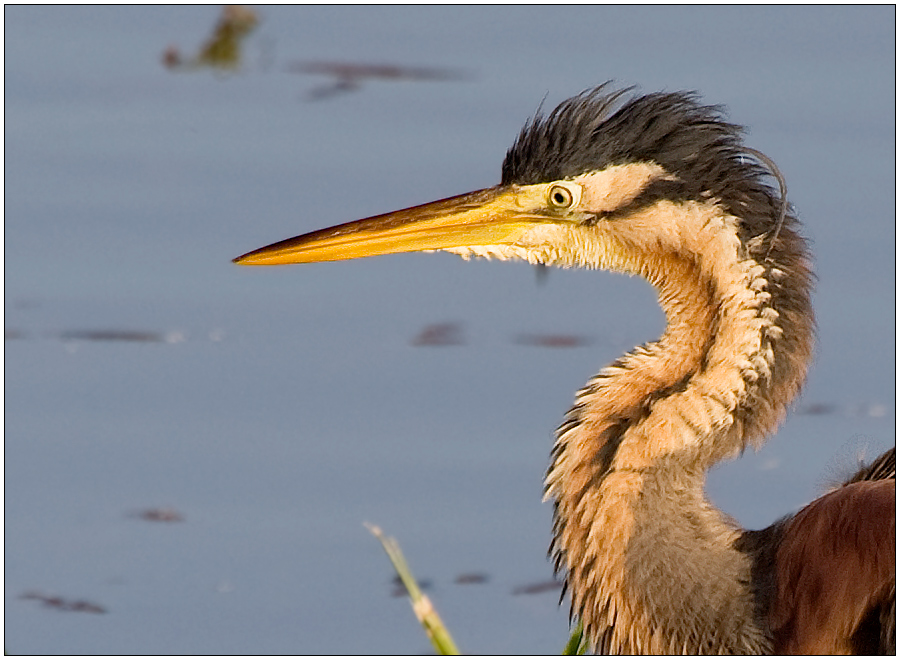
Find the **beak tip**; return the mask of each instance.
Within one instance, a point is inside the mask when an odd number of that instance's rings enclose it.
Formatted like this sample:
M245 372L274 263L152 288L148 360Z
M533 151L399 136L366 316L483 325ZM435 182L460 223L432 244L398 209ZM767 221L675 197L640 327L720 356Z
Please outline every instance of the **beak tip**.
M231 260L233 264L245 266L250 265L256 265L258 262L254 258L254 252L250 252L236 257Z

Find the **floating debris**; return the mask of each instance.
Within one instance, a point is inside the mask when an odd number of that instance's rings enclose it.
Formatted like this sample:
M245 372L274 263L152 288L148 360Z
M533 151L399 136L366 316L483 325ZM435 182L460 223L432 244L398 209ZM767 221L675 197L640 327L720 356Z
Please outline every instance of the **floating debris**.
M391 580L392 587L391 596L396 598L408 596L408 592L400 577L396 575ZM423 591L429 591L432 587L432 581L428 579L421 580L418 580L418 586Z
M538 594L550 591L554 591L558 592L562 589L563 584L555 579L542 582L534 583L517 587L512 590L512 595L531 595Z
M825 403L812 403L801 406L797 409L797 414L804 415L829 415L835 413L838 408L835 404Z
M592 340L586 337L574 335L560 334L520 334L515 339L515 343L523 345L552 348L572 348L584 346L591 344Z
M452 322L446 322L444 323L438 323L425 326L411 342L412 346L442 346L461 345L465 343L462 326L461 324Z
M241 60L241 48L243 40L252 32L259 22L258 14L251 9L240 5L226 5L223 9L213 33L202 47L197 55L187 60L182 57L177 47L169 46L164 52L162 58L163 65L168 69L177 70L205 67L216 69L233 71L239 68Z
M77 342L98 342L155 343L176 344L188 341L189 337L187 332L180 330L161 331L149 330L111 329L74 329L57 332L30 332L14 328L5 328L5 340L11 340L32 339L43 340L49 339L66 343L67 347L74 348ZM205 339L211 342L223 342L227 336L226 330L219 328L214 328L198 339Z
M329 76L335 80L330 84L316 87L307 93L307 100L323 100L342 93L360 90L363 81L370 80L393 81L443 81L468 79L469 75L460 70L432 67L421 67L386 64L372 64L330 61L308 61L289 64L286 68L287 72Z
M138 342L151 343L160 343L167 342L167 335L163 333L148 331L114 330L72 330L62 332L59 337L64 341L82 340L83 341L96 341L100 342L107 341Z
M107 611L105 607L86 600L71 600L63 598L59 596L49 596L36 591L29 591L22 594L19 598L23 600L35 600L39 601L46 607L67 612L78 612L96 614L105 614Z
M97 330L71 330L60 333L59 338L64 341L124 342L153 343L180 343L186 341L186 335L182 332L178 331L164 332L132 330L101 329Z
M489 575L482 573L464 573L459 575L454 579L454 583L462 585L477 584L483 584L489 582Z
M164 508L153 508L142 510L128 515L146 521L157 522L167 522L165 523L182 522L185 520L184 516L173 508L162 507Z
M886 405L877 403L865 403L848 406L840 406L836 404L828 403L812 403L799 406L797 410L797 414L802 415L829 415L837 413L847 416L880 418L886 416L889 410Z

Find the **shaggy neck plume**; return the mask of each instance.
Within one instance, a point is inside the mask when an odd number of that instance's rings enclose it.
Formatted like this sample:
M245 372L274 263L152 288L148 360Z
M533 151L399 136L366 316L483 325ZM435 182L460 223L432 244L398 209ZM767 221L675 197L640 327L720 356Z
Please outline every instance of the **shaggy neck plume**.
M793 327L794 315L783 316L776 306L785 296L769 293L769 278L775 266L757 262L739 238L739 221L714 203L660 201L629 217L628 223L640 228L645 222L668 228L668 232L654 232L658 258L650 263L636 258L644 249L624 243L615 263L600 265L643 275L657 288L668 326L659 341L635 349L602 371L581 390L559 433L547 479L547 497L555 499L554 549L557 569L565 571L574 609L596 649L616 653L759 653L770 649L769 634L756 619L750 585L750 559L733 545L741 530L706 500L703 490L706 470L718 461L741 452L747 442L772 431L801 384L812 341L812 326ZM799 372L784 368L787 362L804 363ZM788 330L796 336L785 346L780 341Z

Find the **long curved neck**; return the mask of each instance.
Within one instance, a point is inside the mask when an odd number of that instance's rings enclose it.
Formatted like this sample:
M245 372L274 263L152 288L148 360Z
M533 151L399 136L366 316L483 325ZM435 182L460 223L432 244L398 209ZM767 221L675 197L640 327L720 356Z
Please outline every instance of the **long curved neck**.
M559 433L547 479L547 495L555 500L554 548L557 570L565 569L573 605L596 649L618 653L668 653L765 652L770 644L764 625L756 622L748 557L732 546L741 530L704 498L705 472L715 463L740 452L747 443L772 432L801 384L812 341L811 321L776 309L784 296L769 280L779 275L776 267L760 265L738 239L737 221L712 204L661 202L646 210L647 222L664 222L675 228L649 267L629 255L629 246L624 244L619 269L637 271L631 264L642 263L639 272L657 287L668 325L660 340L637 348L602 371L581 390ZM788 332L793 334L790 342L780 341ZM795 235L801 255L803 242Z

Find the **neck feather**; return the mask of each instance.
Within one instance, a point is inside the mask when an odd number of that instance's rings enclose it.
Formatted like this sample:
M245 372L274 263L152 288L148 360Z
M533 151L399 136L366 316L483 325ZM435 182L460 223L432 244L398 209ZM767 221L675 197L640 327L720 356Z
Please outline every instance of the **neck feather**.
M770 282L780 274L774 263L755 259L739 237L739 222L714 204L660 202L627 220L635 228L633 239L620 231L620 261L610 266L643 275L657 288L668 326L660 340L637 348L600 372L578 394L575 405L560 428L547 481L547 496L555 500L554 548L557 569L566 571L573 607L598 650L622 653L672 653L759 652L768 649L768 637L754 621L754 607L749 588L749 558L732 547L740 529L706 500L703 490L706 469L773 431L802 382L812 343L812 323L802 309L782 315L779 305L787 296ZM654 259L648 263L641 236L654 236ZM801 254L803 241L791 233Z

